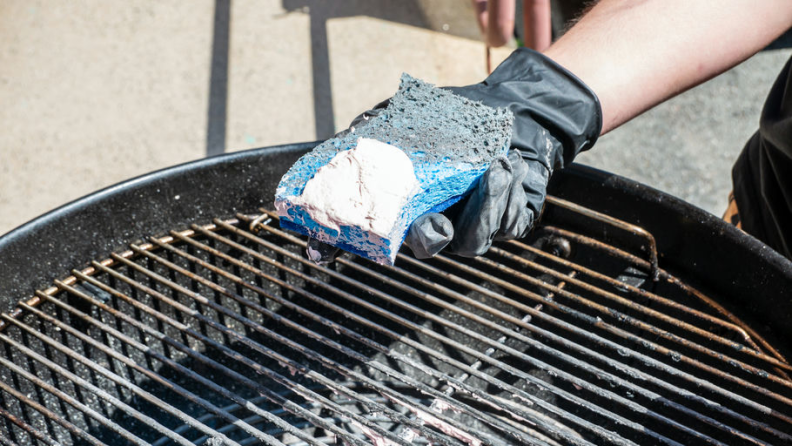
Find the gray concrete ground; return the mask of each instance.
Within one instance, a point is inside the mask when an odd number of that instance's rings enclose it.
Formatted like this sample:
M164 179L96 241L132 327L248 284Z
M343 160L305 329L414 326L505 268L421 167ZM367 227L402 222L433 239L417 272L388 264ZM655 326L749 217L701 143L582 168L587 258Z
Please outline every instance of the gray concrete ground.
M346 125L356 114L393 93L402 70L442 86L474 83L485 76L484 52L468 0L353 0L329 2L318 0L197 0L187 2L74 0L66 3L43 0L0 0L0 235L53 208L98 189L156 169L218 153L325 137ZM764 96L789 51L765 52L713 82L693 90L602 138L597 147L578 160L648 183L716 213L723 208L729 188L729 167L746 139L755 129ZM496 62L506 57L508 49L495 52Z

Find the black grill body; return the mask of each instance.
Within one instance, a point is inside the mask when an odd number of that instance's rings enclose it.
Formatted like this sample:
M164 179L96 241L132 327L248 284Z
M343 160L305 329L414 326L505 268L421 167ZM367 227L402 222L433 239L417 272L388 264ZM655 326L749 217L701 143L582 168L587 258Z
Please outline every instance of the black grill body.
M108 188L63 206L16 229L0 238L0 309L9 310L19 298L35 289L46 287L60 274L85 265L88 260L101 258L133 241L189 223L207 221L212 217L250 211L262 206L270 207L279 179L298 158L318 143L312 142L252 150L214 157L155 172ZM655 236L662 266L697 285L716 292L743 317L757 321L756 325L764 334L775 337L786 348L792 348L792 298L792 263L760 242L700 209L676 198L622 177L584 166L574 164L552 176L550 193L642 227Z
M6 314L1 319L0 393L4 401L0 433L14 432L9 444L52 444L53 439L68 444L125 441L131 444L361 444L702 444L783 444L792 441L792 384L787 377L792 368L782 358L789 349L790 263L748 236L690 205L626 179L576 165L554 176L544 217L528 240L497 244L485 257L465 261L441 256L425 263L401 254L396 268L384 268L348 255L329 267L314 266L303 259L304 240L279 230L276 216L267 210L280 175L313 144L299 144L227 155L156 172L78 200L0 238L0 297ZM734 315L749 322L743 330Z

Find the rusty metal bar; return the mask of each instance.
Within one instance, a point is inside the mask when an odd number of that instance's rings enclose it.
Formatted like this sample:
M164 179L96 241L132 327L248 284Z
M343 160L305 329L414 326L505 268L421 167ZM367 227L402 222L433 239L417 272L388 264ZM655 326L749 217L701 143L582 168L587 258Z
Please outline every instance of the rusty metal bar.
M688 340L631 317L625 314L588 300L567 291L558 289L554 286L486 258L476 257L473 262L485 265L534 285L552 291L586 307L597 311L605 315L613 315L623 322L649 333L711 357L739 370L768 380L785 387L792 389L792 383L756 367L722 353L713 351L697 343ZM614 334L627 332L599 318L594 319L588 315L556 302L549 302L548 305L580 320L604 329ZM491 275L460 264L443 256L435 257L445 264L454 266L482 279L496 281L504 281ZM729 376L734 379L740 379L748 386L764 395L785 400L788 404L792 404L792 400L784 398L777 394L719 370L716 376L723 377ZM668 356L675 360L676 356L687 357L678 352L662 347ZM546 301L541 296L525 291L524 295L538 301ZM642 342L647 339L630 335Z
M511 240L506 243L544 258L548 259L562 266L584 274L587 276L606 283L617 288L624 289L633 294L664 306L690 315L705 322L733 331L757 352L762 352L760 348L743 328L731 322L726 321L651 292L620 281L614 278L534 247L517 240ZM531 265L536 263L523 259Z
M527 306L456 276L405 256L400 255L400 259L432 273L463 285L470 289L477 291L531 314L555 325L567 331L581 335L599 345L606 346L623 356L633 357L654 368L684 379L698 387L708 388L718 394L739 402L765 415L770 415L792 425L792 419L788 416L716 386L707 380L699 379L647 356L631 350L548 315L538 312ZM277 232L282 236L297 244L305 244L302 241L271 227L267 227L268 232ZM527 293L523 289L505 281L499 280L498 284L519 293ZM459 293L451 295L459 300L464 300L472 305L477 305ZM545 331L536 331L546 336L559 339L555 334ZM702 364L705 370L718 373L718 370ZM337 260L350 267L354 264L343 259ZM464 267L455 262L445 259L451 264L458 267ZM532 299L539 300L542 296L530 295ZM534 326L529 325L524 327L534 331ZM402 273L402 269L396 268L393 270ZM491 311L486 306L480 310ZM650 347L655 348L659 347L648 343ZM785 397L777 395L783 401ZM594 318L588 318L595 322Z
M601 327L621 337L670 357L690 364L698 368L736 383L744 387L788 405L792 405L792 400L737 377L724 373L719 370L687 356L679 354L648 340L639 337L568 307L547 300L542 297L523 288L442 256L437 256L436 259L474 277L478 277L504 287L536 302L543 303L575 317L585 323ZM638 355L642 362L665 371L683 378L699 387L705 387L731 399L736 400L765 414L769 414L792 425L792 417L778 412L720 388L707 381L695 378L672 367L667 366L644 355ZM533 312L531 308L462 278L430 266L425 262L420 262L400 253L398 259L412 264L424 270L472 289L527 312ZM534 312L540 318L567 331L571 331L595 342L600 345L607 345L615 351L632 355L636 353L592 333L578 328L546 314ZM271 227L266 227L269 232L278 231L282 237L290 238L293 243L303 244L305 243ZM277 220L277 215L262 208L262 212ZM338 261L344 262L343 258Z
M305 315L326 325L337 332L342 332L367 346L376 348L396 359L416 367L421 367L424 365L412 363L409 359L388 351L386 347L377 344L342 326L336 324L306 310L301 307L292 305L289 301L281 299L270 295L265 291L244 282L238 277L224 271L200 260L188 254L171 247L163 245L166 248L206 268L227 278L232 278L237 283L243 286L247 287ZM251 305L247 300L228 292L227 290L220 289L219 291L249 306ZM254 271L249 265L238 263L233 258L227 257L218 252L222 259L230 261L238 266ZM400 336L393 333L392 337L398 340ZM437 379L444 379L444 375L437 375ZM204 279L203 283L210 286ZM482 394L483 398L486 399L486 394ZM477 390L471 389L473 393ZM379 328L375 326L370 328ZM354 315L348 314L353 317Z
M261 289L243 281L238 277L221 269L215 267L187 253L162 243L162 247L227 278L231 278L235 282L252 290L317 321L322 323L338 333L342 333L370 347L375 348L397 360L418 368L424 372L432 375L441 380L448 380L449 377L431 369L427 369L425 365L416 363L408 358L389 351L387 347L377 344L373 341L315 314L284 299L272 295ZM280 285L318 301L323 305L333 307L334 311L344 314L344 317L350 317L374 330L380 331L392 338L409 344L410 340L403 339L400 335L385 329L358 316L330 304L320 298L305 291L282 282L276 282ZM199 245L200 248L236 265L256 273L261 273L251 267L207 246ZM222 289L217 290L260 312L269 312L265 309L248 300ZM486 402L488 395L472 388L466 388L467 392L474 394ZM282 323L289 323L276 315L274 319ZM450 358L444 357L440 354L439 358L448 363ZM425 352L438 356L436 352L426 349ZM487 375L476 375L484 379L491 378ZM461 381L455 382L455 386L464 386ZM185 237L184 240L191 244L195 242ZM204 280L196 278L206 285L212 286ZM520 392L515 388L509 388L510 392ZM325 344L329 341L320 338ZM265 275L269 280L274 279ZM459 363L453 363L456 367ZM547 409L553 410L552 406ZM374 366L378 364L368 364ZM541 400L537 403L542 404ZM496 403L495 407L499 407Z
M401 400L401 395L383 387L367 377L337 363L324 356L270 330L236 313L205 299L201 296L163 277L125 259L124 263L145 275L194 299L247 325L251 328L292 348L304 355L321 362L325 366L338 371L346 376L368 384L381 393L396 401ZM337 390L337 384L298 363L267 350L261 352L289 366L322 384ZM291 323L291 327L299 330L313 338L323 342L359 361L366 363L367 358L304 327L279 317L274 317L282 323ZM534 440L500 423L490 415L455 401L450 401L451 406L461 406L469 413L499 428L522 441L530 443ZM368 363L367 365L380 368L379 370L426 393L440 395L440 393L407 376L376 363ZM133 250L156 260L174 270L180 270L189 277L198 278L178 266L150 252L142 250L132 245ZM464 426L457 425L458 421L436 414L431 415L455 429L464 429ZM399 403L404 406L425 418L428 412L406 403ZM262 346L242 336L241 340L254 349L261 350ZM146 293L155 297L168 299L151 289L145 289ZM259 305L257 311L266 311L273 314ZM184 306L174 301L168 305ZM378 407L384 413L388 413L387 408ZM144 289L139 284L129 284ZM193 316L197 318L203 318L202 314ZM202 230L199 226L194 226L193 229Z
M740 319L717 302L693 287L685 283L661 269L660 277L677 286L690 296L699 300L716 312L740 327L760 343L762 347L782 362L788 364L788 360L763 337ZM597 240L576 233L552 226L546 226L541 229L555 235L573 240L579 243L602 251L613 257L617 257L645 270L650 268L650 264L644 260ZM778 367L773 368L782 378L792 382L789 375Z
M260 239L256 239L243 233L237 233L259 243L264 245L269 249L274 250L280 254L289 255L296 260L303 262L309 265L313 265L298 256L296 256L285 251L278 247ZM784 436L785 434L777 432L761 423L742 417L727 409L725 413L735 415L742 418L742 420L747 422L754 427L763 427L769 432L779 435ZM469 304L476 306L485 311L493 312L488 308L481 304L466 298L465 296L454 294L449 294L450 296L464 301ZM386 276L377 275L376 278L391 286L393 286L406 291L405 286L398 282L390 281ZM299 244L303 242L273 228L267 228L267 230L280 236L288 238L291 242ZM501 318L503 318L519 325L519 321L510 316L503 313L500 313L495 315ZM357 268L358 270L365 269L343 259L338 259L338 262L350 267ZM430 301L436 305L446 308L442 302L434 300L431 296L425 295L420 296ZM708 406L721 407L714 403L704 400ZM333 275L334 273L323 268L323 272ZM530 344L533 341L529 339L524 339L525 342ZM402 274L404 272L398 268L394 268ZM349 280L342 277L336 277L342 280ZM215 239L220 236L214 235ZM688 397L695 395L693 394L689 394ZM651 379L650 375L645 377ZM236 229L230 227L228 229ZM431 285L437 286L434 284L428 284ZM448 308L458 312L459 311ZM574 365L576 363L570 362ZM669 386L673 389L675 387Z
M555 302L546 302L542 297L510 283L487 275L483 275L495 283L530 299L543 302L547 305L575 317L583 322L599 327L626 340L671 358L676 362L684 362L730 381L789 406L792 405L792 401L788 398L770 391L745 380L723 372L716 368L707 365L695 359L670 350L658 344L625 331ZM745 398L735 395L731 398L736 399L749 406L783 420L787 423L792 424L792 418L762 406L758 406ZM442 257L436 258L444 263L450 264L474 276L481 277L477 270ZM572 325L564 323L556 318L545 318L549 322L559 327L563 327L568 331ZM604 344L606 340L592 333L578 330L577 334L597 339L599 344ZM720 394L722 390L716 390L712 384L705 380L696 380L697 385L714 390ZM517 302L494 293L487 294L504 302L512 301L514 305L521 305ZM612 349L631 354L635 353L627 350L622 346L611 343ZM458 279L465 283L485 293L489 291L463 279ZM678 372L676 368L670 368L665 370ZM685 377L685 374L671 373L677 376ZM646 364L651 363L644 360Z
M702 397L696 393L690 392L622 363L618 364L622 367L616 367L612 360L596 351L586 348L548 331L533 326L528 329L535 333L608 366L627 373L631 376L653 384L684 398L704 405L709 408L743 421L754 427L761 427L769 432L774 431L765 425L735 412L728 408ZM466 303L482 311L487 312L505 320L514 323L522 328L526 328L524 321L518 321L508 314L493 309L476 301L432 283L422 278L413 275L399 268L395 268L398 273L449 296ZM547 348L541 342L534 345L539 351ZM621 355L631 351L618 347L617 352ZM762 406L758 407L764 414L769 408ZM557 355L561 359L567 358L550 351L550 354ZM652 362L651 358L644 357L645 362ZM666 366L661 363L656 363L661 369ZM572 366L576 365L576 361L568 361ZM531 343L530 338L524 341ZM733 399L734 395L726 395ZM630 391L638 390L634 388Z
M177 349L204 365L215 369L258 392L272 402L285 408L294 415L310 419L314 416L299 406L240 374L222 365L189 347L171 339L162 333L64 284L59 285L70 293L87 300L101 309ZM291 425L252 404L245 399L177 363L172 360L149 349L144 349L145 353L178 370L190 378L206 386L215 392L276 424L289 433L315 446L322 446L298 430L293 429ZM211 346L219 349L232 358L237 354L223 345L199 334L185 325L156 311L96 280L77 271L73 271L77 277L123 299L129 304ZM82 314L85 320L131 345L137 344L137 342L114 329L83 314L77 310L59 302L63 308L74 314ZM363 446L359 439L350 437L345 439L359 446ZM325 425L320 423L320 427L333 431L333 426ZM266 439L275 444L282 444L274 439ZM344 438L345 432L333 432ZM255 430L251 434L262 435Z
M192 417L175 408L169 404L163 404L161 400L142 389L133 383L102 367L85 357L21 322L13 319L4 314L1 317L14 324L47 344L60 351L68 357L81 363L116 383L125 387L140 397L192 427L206 434L223 440L230 444L237 444L219 432L199 422ZM108 355L143 374L158 383L193 401L198 398L185 389L140 366L125 356L81 333L70 326L24 303L20 303L23 309L50 323L98 349ZM164 435L171 438L174 433L172 429L166 429ZM228 421L234 423L238 421L235 417L228 417ZM46 295L47 299L52 299Z
M37 429L35 429L20 418L7 411L4 407L0 406L0 416L5 418L18 427L31 437L32 437L50 446L60 446L60 444L53 439L45 435Z
M575 293L561 289L558 294L584 306L598 311L601 315L615 317L620 321L675 343L697 351L732 366L740 368L761 376L764 371L722 353L713 350L675 334L639 320L613 308L598 304ZM708 340L722 345L731 349L754 357L771 365L792 371L792 366L764 354L718 336L652 309L639 305L613 293L598 288L576 279L568 281L581 289L588 291L640 313L653 317L677 328L691 332ZM485 265L544 289L555 292L557 287L484 257L477 257L474 261ZM535 263L496 247L491 247L490 252L521 264L558 279L563 279L564 275L554 270ZM792 389L792 383L784 379L775 381Z
M660 277L678 286L689 295L700 300L719 314L742 328L764 348L785 364L790 362L758 333L747 324L715 301L694 288L688 285L661 269ZM645 270L650 268L649 262L592 238L550 225L544 225L542 230L574 241L599 250L611 256L619 258Z
M644 239L648 242L648 251L651 277L653 281L657 281L659 277L658 255L656 242L652 234L640 227L615 218L610 216L579 205L572 202L548 195L546 198L547 203L564 208L585 216L621 229Z
M399 318L391 313L384 311L377 307L373 307L368 303L353 296L349 296L345 294L344 297L355 302L358 305L365 307L370 310L374 311L402 324L404 322ZM417 330L424 334L435 337L442 342L449 344L453 347L474 355L478 354L478 352L468 352L465 346L459 345L448 340L430 331L426 330L421 327L409 327L412 329ZM291 269L280 266L282 268L299 277L304 280L313 281L315 285L324 287L340 295L340 291L326 285ZM663 417L646 410L645 408L641 408L640 413L648 413L660 420L665 420L694 436L701 435L697 432L687 432L691 430L684 426L676 424L672 420L667 420ZM449 322L435 317L435 316L418 310L418 314L424 317L432 319L440 323L451 326ZM409 305L386 296L378 296L404 308L410 309ZM526 356L520 352L510 350L509 353L529 362L536 362L531 358ZM635 404L618 396L610 392L604 391L613 398L629 406ZM256 256L261 260L273 264L277 263L257 253L247 250L246 252L250 255ZM248 249L226 239L222 242L237 249L243 250ZM453 329L464 333L475 338L479 334L467 332L462 327L454 326ZM589 389L594 391L601 390L584 381L577 381L577 385L588 386ZM573 396L565 393L559 389L554 388L550 391L558 395L563 395L566 397L576 398ZM294 256L294 254L284 251L280 247L271 246L270 249L276 249L281 254ZM378 295L378 290L374 290L363 285L362 287L366 292ZM570 375L565 374L565 372L557 369L552 370L557 374L562 375L569 379ZM508 370L508 366L502 363L496 363L500 368ZM218 239L223 238L216 234L211 234L207 232L206 235L210 235L214 238ZM493 341L487 338L476 338L482 342ZM323 272L333 275L332 271L324 269ZM339 276L336 278L349 281L350 279ZM234 230L237 228L229 227L228 230ZM522 374L520 377L530 380ZM604 410L601 407L597 409L601 412ZM421 296L425 298L430 298L431 296ZM246 235L244 232L239 235ZM542 386L542 384L536 383L537 385ZM264 243L262 240L258 243Z
M82 439L94 446L107 446L88 433L63 418L59 415L6 384L4 381L0 380L0 390L7 392L21 402L39 412L49 419L55 422L77 437Z
M143 446L147 446L146 442L124 429L101 414L57 388L51 385L14 363L0 356L0 364L75 408L99 422L131 443ZM78 382L81 387L85 388L115 406L123 410L128 410L132 417L144 423L156 423L155 421L135 410L103 390L96 387L69 372L63 376L71 375L72 381ZM18 343L4 334L0 334L0 339L10 345L14 346L28 356L51 368L52 363L26 347ZM178 441L185 446L192 446L189 441Z
M131 279L111 269L94 264L110 275L176 308L184 314L193 317L210 326L231 336L257 351L268 356L275 358L279 363L288 365L289 369L304 373L309 377L341 393L349 393L348 389L340 388L334 383L322 375L309 370L304 366L276 353L240 334L167 297L162 294ZM356 416L336 407L332 402L302 386L286 378L282 375L272 371L237 354L230 353L231 357L252 367L259 373L263 373L296 391L304 392L303 396L313 401L322 401L325 406L333 409L343 415L356 419ZM221 313L238 320L253 329L268 335L268 330L258 324L182 287L180 292ZM125 259L120 258L116 259L146 275L167 284L169 280ZM218 344L198 334L182 324L180 329L193 336L197 336L207 343L213 343L214 347L222 350L229 351L227 347ZM423 428L413 421L395 413L396 421L408 424L412 424L419 429ZM381 435L387 437L392 435L376 426L368 426ZM368 403L383 413L388 413L388 408L377 405L369 401ZM163 315L154 315L172 325L178 323ZM294 342L279 335L278 339L285 344ZM356 422L366 424L367 420L357 417ZM367 380L368 378L358 374L357 379ZM440 438L436 441L447 443L448 439ZM427 431L425 435L432 437L434 433ZM366 402L366 398L357 396L362 402ZM322 362L326 365L330 361L325 358ZM305 354L310 351L303 348L301 352ZM144 252L140 248L134 247L137 251ZM301 414L301 416L312 416L312 414ZM237 378L245 378L237 374Z
M37 307L42 301L39 296L36 294L24 302L31 307ZM15 308L8 314L12 319L16 319L22 316L24 312L19 308ZM47 295L54 295L60 291L57 286L51 286L41 292ZM68 285L72 285L77 282L77 278L72 275L61 280ZM95 273L95 269L92 267L88 267L81 272L90 275ZM104 259L101 263L107 266L111 266L114 262L109 259ZM9 325L4 321L0 321L0 333ZM132 255L132 251L125 251L119 254L125 257Z

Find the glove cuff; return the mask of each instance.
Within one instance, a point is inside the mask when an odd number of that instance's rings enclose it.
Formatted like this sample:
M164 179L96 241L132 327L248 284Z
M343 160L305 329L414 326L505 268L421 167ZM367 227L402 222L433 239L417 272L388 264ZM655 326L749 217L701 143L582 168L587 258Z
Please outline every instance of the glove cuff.
M576 75L545 55L528 48L519 48L517 51L534 53L532 55L545 63L549 66L554 68L554 72L568 80L570 86L574 86L580 95L581 99L585 98L587 103L586 108L592 110L591 119L586 126L586 139L576 148L575 155L582 151L590 149L596 142L601 134L603 123L603 116L601 104L599 99L595 92Z
M527 48L518 48L482 82L461 93L473 99L482 100L486 105L508 107L515 116L512 147L519 148L527 158L541 162L550 171L570 163L579 152L591 148L597 140L602 128L602 112L600 102L594 91L575 75L551 59L540 53Z

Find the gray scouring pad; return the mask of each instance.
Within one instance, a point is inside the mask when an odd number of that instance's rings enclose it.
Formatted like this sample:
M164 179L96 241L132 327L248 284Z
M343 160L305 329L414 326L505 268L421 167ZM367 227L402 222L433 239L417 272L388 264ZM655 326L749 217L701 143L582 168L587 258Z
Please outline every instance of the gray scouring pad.
M276 192L275 203L281 226L383 264L392 264L410 226L415 219L427 212L440 212L461 199L475 186L492 161L507 153L511 135L512 113L506 109L495 109L454 94L403 74L399 89L385 110L343 136L327 140L299 159L283 177Z

